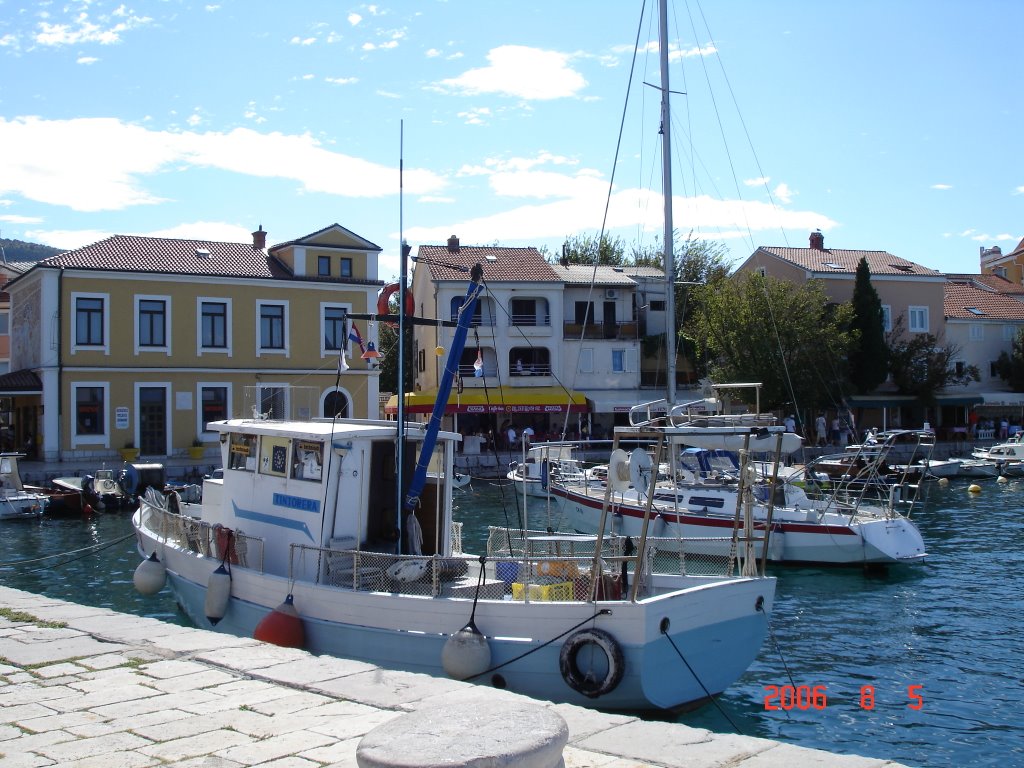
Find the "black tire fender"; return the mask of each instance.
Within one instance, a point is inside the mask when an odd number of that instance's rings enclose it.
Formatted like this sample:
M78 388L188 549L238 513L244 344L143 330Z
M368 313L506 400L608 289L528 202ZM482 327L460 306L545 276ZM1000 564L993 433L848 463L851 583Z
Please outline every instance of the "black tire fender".
M614 690L622 680L625 669L624 656L620 645L610 633L596 628L578 630L568 637L562 646L559 659L560 672L566 683L574 690L590 698L597 698ZM604 678L599 680L581 671L578 662L580 652L589 645L595 646L606 655L608 670Z

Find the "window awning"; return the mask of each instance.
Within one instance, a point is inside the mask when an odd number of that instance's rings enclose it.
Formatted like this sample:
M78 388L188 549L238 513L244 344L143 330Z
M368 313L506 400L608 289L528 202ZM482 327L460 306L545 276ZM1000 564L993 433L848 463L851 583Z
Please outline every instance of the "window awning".
M917 398L910 395L899 395L876 394L872 395L865 395L849 396L845 399L851 408L894 408L902 406L913 406L918 404Z
M536 413L562 413L567 412L583 413L588 410L586 398L583 393L565 390L557 387L496 387L487 389L474 388L459 395L453 388L444 413L482 414L513 413L519 414ZM432 413L438 390L434 389L405 394L406 413ZM396 414L398 409L398 395L393 395L387 402L384 409L386 414Z

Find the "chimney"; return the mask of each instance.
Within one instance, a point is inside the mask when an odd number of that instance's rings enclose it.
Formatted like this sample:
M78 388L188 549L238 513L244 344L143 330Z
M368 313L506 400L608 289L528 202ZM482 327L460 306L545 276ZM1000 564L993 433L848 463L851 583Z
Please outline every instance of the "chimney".
M263 229L260 223L259 229L252 233L253 241L253 249L259 251L265 250L266 246L266 238L267 234Z
M453 234L448 240L447 248L450 253L458 253L460 249L459 238Z
M814 250L824 251L824 236L820 230L810 233L809 242L810 248Z

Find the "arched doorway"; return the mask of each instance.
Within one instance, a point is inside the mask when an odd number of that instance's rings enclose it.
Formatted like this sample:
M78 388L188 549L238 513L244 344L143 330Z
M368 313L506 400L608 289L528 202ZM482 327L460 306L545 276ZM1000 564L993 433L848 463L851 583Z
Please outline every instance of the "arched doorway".
M345 393L337 390L327 393L323 401L323 410L322 414L324 418L348 418L351 414L351 405L349 399Z

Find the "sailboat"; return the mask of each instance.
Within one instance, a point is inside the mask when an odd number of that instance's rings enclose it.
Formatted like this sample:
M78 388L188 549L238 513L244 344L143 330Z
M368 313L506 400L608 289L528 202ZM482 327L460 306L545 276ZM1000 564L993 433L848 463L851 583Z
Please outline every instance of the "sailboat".
M736 681L756 657L768 630L776 581L764 575L749 544L738 534L735 553L695 572L663 568L643 535L636 542L612 535L604 520L591 535L505 529L492 536L483 554L463 552L460 526L452 517L455 450L460 436L439 428L483 283L483 267L472 269L449 348L433 412L426 424L362 419L296 419L234 418L207 425L219 434L224 478L205 480L201 506L151 492L142 498L133 520L142 559L134 581L138 590L149 593L168 587L196 626L399 669L467 680L547 700L618 710L674 709L708 699ZM750 429L739 427L739 440L750 439Z

